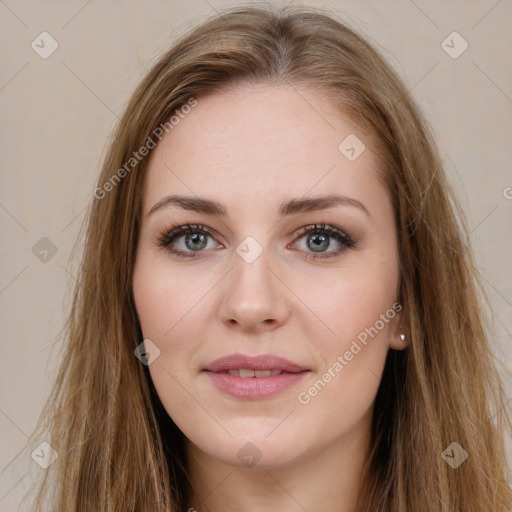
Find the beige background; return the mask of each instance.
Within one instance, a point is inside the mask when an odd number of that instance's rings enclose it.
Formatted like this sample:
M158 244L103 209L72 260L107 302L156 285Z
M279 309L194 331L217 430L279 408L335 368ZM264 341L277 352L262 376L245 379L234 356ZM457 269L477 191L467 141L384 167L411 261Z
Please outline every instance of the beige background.
M0 0L1 55L0 84L2 183L0 194L1 249L0 294L2 353L0 360L0 462L3 469L7 460L23 446L37 419L50 387L60 355L58 345L52 348L62 323L74 280L69 256L79 231L110 132L134 88L160 52L168 46L176 36L220 7L238 4L221 0L159 1L28 1ZM509 0L455 1L353 1L313 2L330 8L380 46L418 100L437 135L449 176L467 213L481 273L486 282L496 319L495 345L500 358L512 369L512 272L510 262L512 240L512 182L512 51L512 4ZM29 449L17 463L0 473L0 511L18 510L19 497L30 487L31 478L42 470L31 459ZM469 43L469 48L455 60L444 51L440 43L455 30ZM30 46L43 30L49 32L59 45L53 54L44 60ZM49 237L58 252L45 263L34 255L31 248L43 237ZM512 399L512 388L508 382L508 393Z

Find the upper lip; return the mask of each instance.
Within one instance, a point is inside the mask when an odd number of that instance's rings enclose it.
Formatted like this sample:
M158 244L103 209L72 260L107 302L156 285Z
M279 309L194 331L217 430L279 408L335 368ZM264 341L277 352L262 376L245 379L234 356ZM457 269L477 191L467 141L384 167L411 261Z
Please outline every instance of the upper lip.
M281 357L273 355L248 356L241 354L233 354L216 359L205 367L204 370L212 372L222 372L228 370L245 369L260 370L279 369L284 372L296 373L308 370L308 369Z

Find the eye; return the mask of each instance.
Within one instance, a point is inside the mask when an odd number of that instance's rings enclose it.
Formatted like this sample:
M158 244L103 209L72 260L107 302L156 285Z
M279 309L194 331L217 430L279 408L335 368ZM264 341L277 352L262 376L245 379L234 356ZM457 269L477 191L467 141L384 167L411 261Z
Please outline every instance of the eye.
M317 259L333 257L356 245L356 239L337 227L324 224L316 224L302 228L297 234L296 241L289 245L288 248L296 249L299 242L304 241L299 250L305 253L304 257L310 259ZM210 229L202 225L187 225L172 226L165 231L157 241L158 245L164 247L176 256L192 258L199 257L204 250L224 247L215 241L213 233Z
M198 257L203 250L222 247L222 245L215 242L211 231L203 225L185 225L181 226L168 228L158 241L158 245L165 247L172 253L181 257Z
M297 240L304 241L303 247L299 249L305 252L305 257L312 259L327 258L335 256L343 252L347 249L355 246L356 243L355 238L336 227L323 224L317 224L304 227L299 231ZM292 247L298 243L293 242ZM334 248L333 250L328 250Z

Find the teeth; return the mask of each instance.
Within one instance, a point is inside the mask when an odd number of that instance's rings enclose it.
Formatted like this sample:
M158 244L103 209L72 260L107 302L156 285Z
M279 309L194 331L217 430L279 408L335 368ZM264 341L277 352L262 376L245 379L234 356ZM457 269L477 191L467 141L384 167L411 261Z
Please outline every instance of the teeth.
M231 375L243 378L256 377L268 377L278 375L282 372L280 369L257 370L245 369L236 369L232 370L228 370L227 373Z
M254 371L254 375L257 377L267 377L271 376L271 370L260 370L258 371Z

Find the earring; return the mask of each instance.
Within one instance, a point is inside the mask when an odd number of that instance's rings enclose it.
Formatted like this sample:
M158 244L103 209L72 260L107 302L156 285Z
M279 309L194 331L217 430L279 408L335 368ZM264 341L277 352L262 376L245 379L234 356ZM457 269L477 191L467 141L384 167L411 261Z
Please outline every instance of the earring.
M405 341L406 337L406 335L404 334L400 334L400 337L402 341Z

